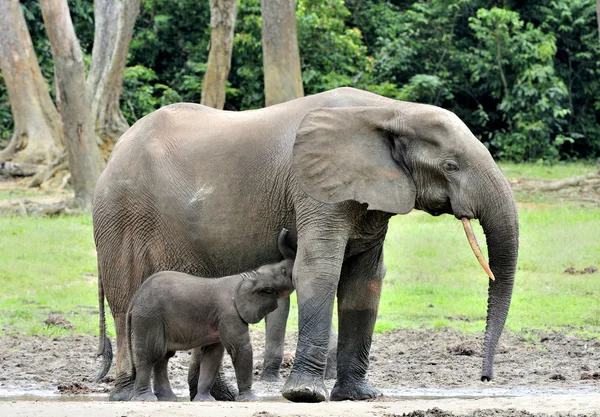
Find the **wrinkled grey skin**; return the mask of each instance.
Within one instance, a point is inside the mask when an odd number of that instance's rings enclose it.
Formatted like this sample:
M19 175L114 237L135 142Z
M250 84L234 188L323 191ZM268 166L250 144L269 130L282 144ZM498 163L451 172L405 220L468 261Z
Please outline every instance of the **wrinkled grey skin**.
M193 401L215 401L209 391L216 379L225 349L231 355L238 386L237 401L250 401L258 399L251 390L253 363L248 323L257 323L278 307L277 298L288 297L293 290L292 277L294 258L287 258L280 262L263 266L254 271L221 278L201 278L175 271L163 271L153 275L144 282L132 301L128 314L127 328L132 366L131 375L116 382L121 387L133 382L132 401L178 401L169 384L167 371L168 361L176 351L196 348L194 370L195 375L189 382ZM154 374L154 393L149 383Z
M436 215L445 214L479 220L486 235L490 266L497 280L489 282L488 309L481 379L492 379L494 353L510 307L518 250L518 219L512 191L489 153L457 116L438 107L398 101L350 88L342 88L261 109L241 112L220 111L193 104L170 105L150 114L131 127L118 142L96 187L94 210L94 233L98 252L99 276L117 326L117 368L121 370L125 348L124 319L128 301L145 278L160 269L172 269L203 276L231 274L272 261L277 255L269 237L285 226L298 246L294 275L299 311L299 333L294 367L281 393L289 400L309 402L327 400L324 377L334 301L337 295L339 326L336 381L330 400L365 399L380 395L365 379L384 271L382 247L390 217L417 209Z

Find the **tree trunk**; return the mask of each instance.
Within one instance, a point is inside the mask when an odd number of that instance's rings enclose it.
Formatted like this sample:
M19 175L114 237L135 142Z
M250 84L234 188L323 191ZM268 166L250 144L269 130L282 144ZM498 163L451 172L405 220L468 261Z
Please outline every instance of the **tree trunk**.
M2 71L8 92L14 123L14 131L8 146L0 152L0 160L10 160L17 162L40 164L49 163L57 157L64 147L60 118L48 91L47 85L41 73L29 33L18 0L3 0L0 15L0 67Z
M67 0L41 0L41 6L45 25L51 45L54 62L58 106L62 119L67 144L69 165L75 196L76 205L85 209L91 209L94 188L100 172L100 165L101 157L96 141L86 91L84 68L81 49L74 30L68 6Z
M211 28L210 49L206 73L203 79L202 88L201 104L215 108L223 109L226 93L225 94L226 83L231 65L231 61L235 22L237 11L237 0L210 0L211 16Z
M600 0L596 0L596 11L598 28L599 38L600 36Z
M296 8L294 0L261 0L262 16L262 42L266 107L304 96L303 92L296 26Z
M119 102L122 87L123 77L127 56L136 18L139 13L140 0L94 0L95 32L91 66L87 81L87 87L90 100L91 113L103 156L108 157L116 141L128 128L128 124L120 109Z

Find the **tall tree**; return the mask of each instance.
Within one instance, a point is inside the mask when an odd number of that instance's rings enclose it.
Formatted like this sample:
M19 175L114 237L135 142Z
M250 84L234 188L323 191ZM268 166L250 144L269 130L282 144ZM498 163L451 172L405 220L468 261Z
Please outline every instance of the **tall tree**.
M303 91L297 35L296 24L296 6L294 0L261 0L262 20L262 37L263 59L265 91L265 101L267 106L298 98L303 96Z
M600 35L600 0L596 0L596 15L597 19L598 29L599 37Z
M95 122L95 130L101 142L102 153L107 156L113 148L115 142L128 127L119 105L119 101L122 88L124 70L135 21L139 13L140 0L94 0L95 31L92 55L92 62L87 81L87 85L90 102L92 118Z
M3 0L0 15L0 65L8 92L14 123L14 128L11 140L6 148L0 152L0 160L10 160L17 162L43 164L51 162L61 153L64 146L60 117L49 94L47 85L40 70L30 36L18 0Z
M57 103L61 116L67 143L69 167L75 195L75 205L85 209L91 208L94 189L100 170L101 156L97 145L86 92L84 69L81 47L75 33L68 6L67 0L41 0L41 6L45 25L51 45L55 69L55 86L57 93Z
M207 67L202 83L201 104L220 109L224 107L226 92L226 82L230 71L234 32L234 28L237 12L237 0L210 0L211 18L211 23L210 48Z

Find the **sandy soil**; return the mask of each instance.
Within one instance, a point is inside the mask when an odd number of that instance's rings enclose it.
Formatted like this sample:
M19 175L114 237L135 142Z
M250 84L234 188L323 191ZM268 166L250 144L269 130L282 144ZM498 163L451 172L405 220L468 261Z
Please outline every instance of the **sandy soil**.
M371 353L371 363L368 379L384 393L384 397L371 402L352 403L296 404L285 402L278 392L282 383L255 382L254 388L262 399L259 403L246 404L222 403L202 405L188 403L185 379L189 352L179 352L170 365L171 382L182 402L169 404L107 403L107 397L115 370L101 383L91 382L100 365L94 356L98 338L89 336L43 337L5 336L0 339L0 400L0 416L44 415L131 416L157 415L182 416L196 414L231 416L336 415L352 416L365 415L390 417L403 415L435 417L456 416L501 416L562 415L593 415L600 412L600 340L586 341L574 336L553 332L504 333L496 360L496 379L490 383L479 382L482 334L465 334L447 329L436 330L402 330L376 335ZM252 334L255 350L255 374L258 379L262 360L263 332L253 329ZM287 366L281 370L282 381L289 374L295 335L289 334L286 342ZM233 382L233 371L228 361L225 367L228 378Z

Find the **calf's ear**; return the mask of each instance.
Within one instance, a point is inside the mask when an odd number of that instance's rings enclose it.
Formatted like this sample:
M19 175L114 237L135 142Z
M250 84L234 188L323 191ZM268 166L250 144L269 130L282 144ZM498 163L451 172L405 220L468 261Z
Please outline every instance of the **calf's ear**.
M256 279L246 279L239 284L234 295L234 301L236 309L239 315L246 323L251 324L257 323L261 320L268 314L276 309L278 305L277 294L273 291L265 291L264 287L259 285Z

